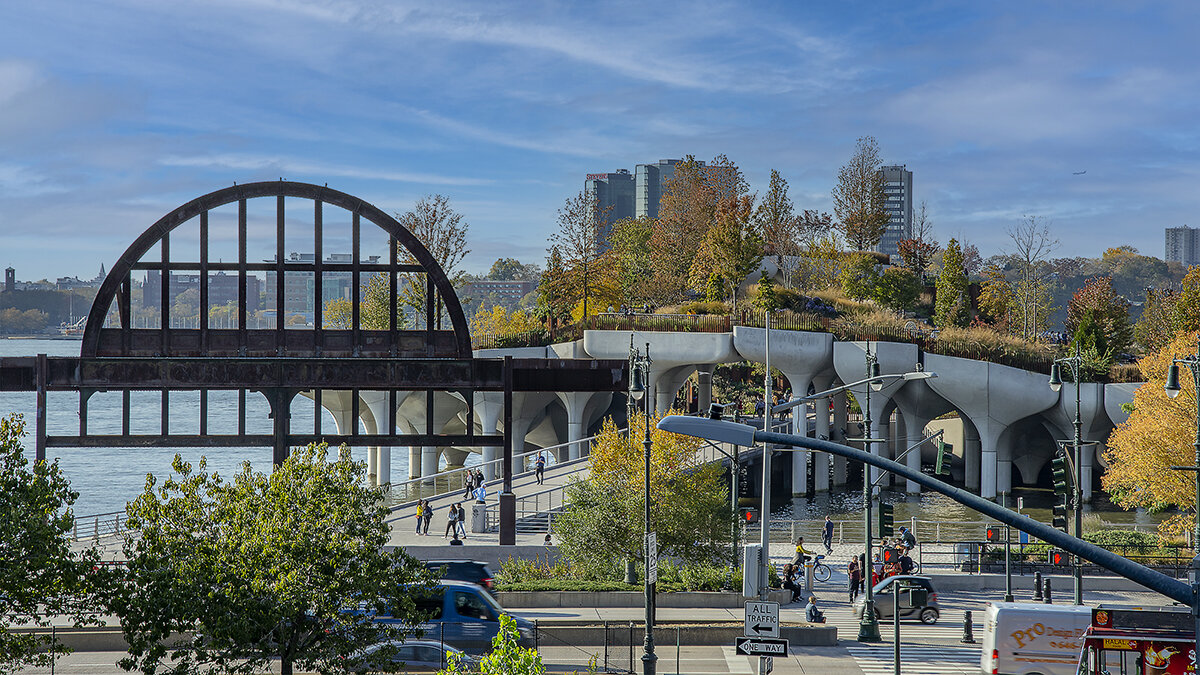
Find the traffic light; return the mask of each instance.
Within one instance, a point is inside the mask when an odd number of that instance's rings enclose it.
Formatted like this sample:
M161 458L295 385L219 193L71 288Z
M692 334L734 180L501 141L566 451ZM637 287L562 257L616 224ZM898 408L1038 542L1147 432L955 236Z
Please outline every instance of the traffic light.
M950 454L951 446L947 445L940 436L938 441L936 461L934 475L950 475Z
M1056 454L1051 462L1053 486L1056 494L1065 495L1069 493L1069 473L1067 461L1065 453Z
M987 541L991 542L995 542L1000 541L1001 537L1001 528L994 526L990 526L986 528L986 537Z
M883 561L885 564L892 563L898 563L901 555L900 549L896 548L887 548L883 550Z
M1056 566L1065 566L1069 564L1069 558L1067 553L1061 550L1053 549L1049 551L1049 562Z
M752 508L743 508L741 511L741 520L746 525L751 525L759 523L759 513L758 509Z
M1067 531L1067 514L1068 510L1067 503L1067 494L1056 495L1055 501L1052 507L1052 526L1065 532Z
M879 515L878 526L880 538L894 536L894 506L881 502L878 511Z

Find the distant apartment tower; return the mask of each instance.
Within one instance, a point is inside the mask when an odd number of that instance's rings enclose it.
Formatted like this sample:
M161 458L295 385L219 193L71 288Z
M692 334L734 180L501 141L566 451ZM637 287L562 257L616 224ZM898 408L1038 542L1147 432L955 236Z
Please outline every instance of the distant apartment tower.
M1184 225L1184 226L1165 229L1165 254L1164 259L1168 262L1178 262L1186 266L1200 265L1200 228L1194 228Z
M16 290L15 269L10 266L5 269L5 281L4 290L7 292L13 292Z
M683 161L679 159L664 159L652 164L640 164L635 166L635 216L657 218L659 214L659 207L665 183L674 177L675 166Z
M607 241L613 224L623 219L634 217L634 181L628 170L621 169L613 173L588 174L585 183L584 193L595 205L594 217L602 219L600 241Z
M905 165L883 166L880 170L885 183L886 202L885 207L889 216L888 226L875 250L893 257L898 254L898 242L913 237L913 198L912 194L913 174L907 170Z

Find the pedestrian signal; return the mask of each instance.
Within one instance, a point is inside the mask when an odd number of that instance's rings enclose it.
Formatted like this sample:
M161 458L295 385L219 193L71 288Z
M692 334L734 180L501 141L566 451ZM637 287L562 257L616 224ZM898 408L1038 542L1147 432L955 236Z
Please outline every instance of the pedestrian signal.
M759 513L758 509L752 508L743 508L741 514L742 522L747 525L757 524L759 521Z
M999 527L987 527L986 532L986 537L987 541L991 542L995 542L1000 541L1001 536Z
M885 564L894 563L898 563L901 555L900 549L896 548L887 548L883 550L883 561Z
M1069 558L1067 553L1061 550L1051 550L1049 553L1049 562L1056 566L1065 566L1069 564Z
M879 537L889 537L894 535L894 506L881 502L879 506Z

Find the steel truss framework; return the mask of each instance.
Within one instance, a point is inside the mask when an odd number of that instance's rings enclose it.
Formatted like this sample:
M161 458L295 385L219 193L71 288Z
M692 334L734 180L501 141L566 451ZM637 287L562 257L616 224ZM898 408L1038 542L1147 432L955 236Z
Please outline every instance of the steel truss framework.
M396 220L370 203L324 186L282 181L236 185L199 197L171 211L138 237L109 271L92 305L78 358L24 357L0 358L0 391L37 391L36 459L45 460L47 447L272 447L275 465L285 461L291 447L317 442L355 446L503 446L504 460L501 500L501 544L515 542L515 501L512 494L512 393L526 391L625 391L628 366L624 360L473 359L467 321L448 276L423 244ZM313 298L321 302L326 273L350 274L350 326L327 327L320 306L313 313L311 325L287 326L285 280L289 274L309 275ZM357 421L350 433L330 433L322 428L322 391L351 392L350 420L359 420L361 391L382 392L388 396L388 415L377 434L360 433ZM275 260L259 262L248 260L248 203L253 199L275 200ZM314 255L311 260L286 260L285 247L289 227L284 199L309 201ZM159 274L161 318L156 328L135 328L131 305L135 270ZM197 274L200 312L197 328L174 327L169 319L173 273ZM231 204L237 204L238 261L210 260L210 211ZM236 328L216 329L208 325L210 279L213 274L237 274ZM79 392L79 429L76 435L47 434L47 392ZM349 262L324 260L323 235L326 208L348 211L352 242ZM95 392L121 392L121 433L88 433L88 400ZM274 274L274 327L251 328L248 278L262 272ZM387 277L388 327L363 326L362 280L381 273ZM131 393L135 391L159 392L162 401L159 434L131 434ZM457 393L467 405L465 434L446 434L434 428L434 393ZM171 392L199 391L199 434L172 433L168 414ZM503 392L503 434L475 434L473 425L475 392ZM426 427L413 434L395 434L398 396L410 397L424 393ZM237 420L213 434L208 422L209 391L237 392ZM261 393L271 406L272 434L246 434L246 392ZM400 324L401 284L424 290L423 329L404 329ZM310 392L317 408L311 432L297 433L291 429L291 402L300 392ZM173 260L170 234L193 223L199 229L198 259ZM361 249L363 220L387 233L387 261L364 257ZM156 245L161 254L156 260L144 259Z

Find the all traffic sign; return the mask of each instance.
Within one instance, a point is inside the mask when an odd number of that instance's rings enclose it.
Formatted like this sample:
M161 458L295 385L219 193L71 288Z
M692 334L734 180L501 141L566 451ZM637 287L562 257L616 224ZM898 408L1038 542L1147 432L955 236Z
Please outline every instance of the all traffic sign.
M744 637L736 637L735 642L736 652L741 655L752 656L787 656L789 643L787 639Z
M779 637L779 604L775 602L769 602L747 601L745 605L745 622L744 635L751 637Z

